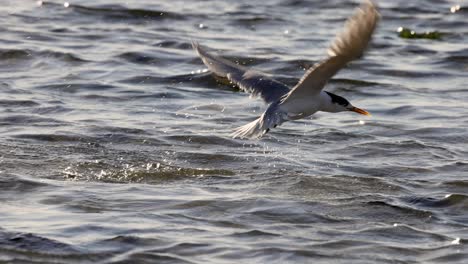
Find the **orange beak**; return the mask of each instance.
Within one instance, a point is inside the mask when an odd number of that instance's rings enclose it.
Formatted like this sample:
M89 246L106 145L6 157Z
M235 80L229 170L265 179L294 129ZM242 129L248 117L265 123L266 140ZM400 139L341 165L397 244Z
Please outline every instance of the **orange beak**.
M371 116L371 114L365 110L355 107L354 107L350 109L349 110L357 113L362 115Z

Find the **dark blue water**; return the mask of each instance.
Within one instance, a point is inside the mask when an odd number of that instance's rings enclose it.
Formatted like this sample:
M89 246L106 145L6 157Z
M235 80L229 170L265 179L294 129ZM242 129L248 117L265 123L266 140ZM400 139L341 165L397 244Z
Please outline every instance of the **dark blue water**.
M264 109L263 104L224 82L214 79L191 48L192 38L233 61L269 72L288 85L294 85L306 69L326 56L326 48L358 3L354 1L166 1L81 0L73 1L7 1L0 5L0 215L0 262L11 263L428 263L465 263L468 258L468 88L468 16L466 3L461 1L379 1L382 19L366 56L352 63L329 83L326 90L343 96L374 115L369 118L350 113L338 114L319 113L308 119L286 123L259 140L239 140L228 137L233 129L255 119ZM399 38L398 27L406 27L418 33L439 31L441 39Z

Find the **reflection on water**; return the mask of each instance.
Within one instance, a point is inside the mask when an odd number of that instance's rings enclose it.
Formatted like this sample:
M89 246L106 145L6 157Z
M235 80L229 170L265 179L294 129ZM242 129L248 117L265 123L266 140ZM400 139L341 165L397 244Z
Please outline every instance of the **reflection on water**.
M288 85L293 85L306 69L325 57L326 47L356 5L353 1L267 1L262 3L221 1L185 2L81 0L77 1L9 1L0 6L2 35L0 53L0 212L0 259L7 262L66 263L202 263L292 263L329 262L360 263L367 262L464 263L467 258L468 160L466 75L468 64L466 7L460 2L435 2L379 1L383 18L369 51L363 59L352 63L327 85L327 90L345 97L373 113L372 117L361 121L357 115L319 113L309 119L286 123L260 140L235 140L228 137L232 129L255 119L264 106L228 83L213 78L190 47L192 38L210 47L229 60L270 73ZM419 34L441 32L441 38L401 38L395 30L401 27Z

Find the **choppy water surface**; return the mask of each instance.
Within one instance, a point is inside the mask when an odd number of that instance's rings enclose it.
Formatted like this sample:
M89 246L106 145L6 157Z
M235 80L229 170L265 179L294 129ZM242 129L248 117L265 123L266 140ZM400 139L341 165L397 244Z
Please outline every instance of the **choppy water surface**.
M468 19L466 1L380 1L382 19L371 47L363 60L356 61L336 76L326 89L343 96L373 113L372 119L350 114L317 114L311 119L286 123L260 140L237 140L228 137L232 129L254 119L264 108L261 102L213 78L191 49L190 40L195 39L230 59L274 74L287 84L294 84L307 67L325 57L325 48L358 3L351 1L159 1L88 0L42 2L2 1L0 21L1 36L0 44L0 262L79 263L466 263L468 256L468 90L466 84L468 73ZM399 38L398 27L407 27L417 32L438 31L443 35L440 40Z

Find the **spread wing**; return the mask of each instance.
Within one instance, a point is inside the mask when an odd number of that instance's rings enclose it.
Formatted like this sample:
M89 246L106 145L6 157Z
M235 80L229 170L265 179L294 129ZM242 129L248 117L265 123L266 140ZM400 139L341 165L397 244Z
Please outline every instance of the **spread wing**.
M244 91L249 93L254 96L259 96L268 104L277 101L290 91L289 87L281 82L273 79L263 73L252 70L240 65L238 65L225 59L207 52L196 42L191 42L194 49L211 72L218 76L226 78L236 85Z
M343 30L335 39L328 51L329 57L323 61L316 64L307 71L297 84L283 101L284 104L289 101L293 101L297 98L301 98L316 94L320 92L328 81L341 69L348 63L353 60L361 57L369 42L379 19L379 14L376 7L372 1L366 0L355 12L353 16L348 19Z

